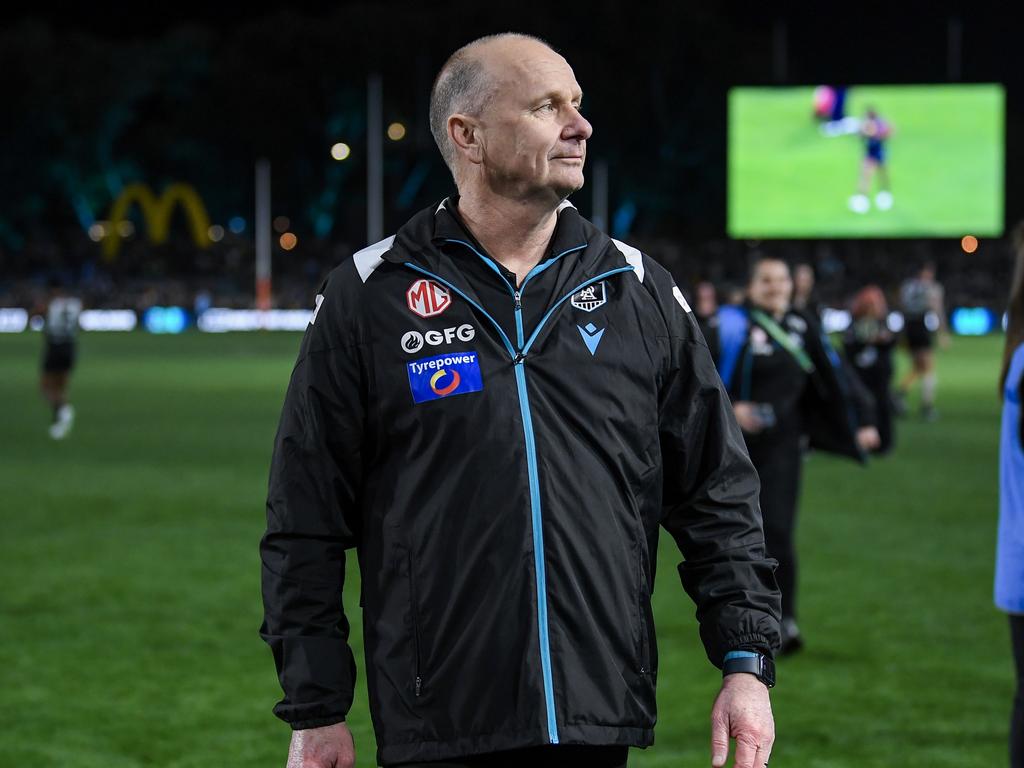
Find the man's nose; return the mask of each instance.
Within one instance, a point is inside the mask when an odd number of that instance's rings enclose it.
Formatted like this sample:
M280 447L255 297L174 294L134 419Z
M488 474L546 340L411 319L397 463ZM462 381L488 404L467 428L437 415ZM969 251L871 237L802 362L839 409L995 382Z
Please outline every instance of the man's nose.
M593 132L592 124L575 108L572 110L573 116L562 131L562 138L565 140L573 140L584 141L590 138Z

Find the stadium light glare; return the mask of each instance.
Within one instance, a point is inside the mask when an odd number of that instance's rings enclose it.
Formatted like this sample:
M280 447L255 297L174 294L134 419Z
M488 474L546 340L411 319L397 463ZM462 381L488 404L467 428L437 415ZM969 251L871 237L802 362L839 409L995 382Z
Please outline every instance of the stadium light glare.
M103 222L96 222L91 225L88 230L88 234L91 240L95 242L101 241L106 235L106 228Z
M279 241L281 248L287 251L290 251L296 247L297 243L297 236L291 232L285 232L280 237Z
M22 308L0 308L0 333L19 333L24 331L28 326L29 318L28 311Z
M997 326L997 317L992 311L985 307L956 307L951 314L951 325L954 332L959 335L979 336L991 333Z
M340 142L333 145L331 149L331 156L338 161L342 161L348 158L351 153L351 149L347 143Z
M175 334L182 333L188 325L188 315L184 308L176 306L152 306L143 313L143 325L148 332L156 334Z
M240 216L233 216L229 222L229 227L232 233L236 234L240 234L246 229L246 222L244 218Z
M962 238L961 243L962 250L967 254L974 253L978 247L978 242L977 238L971 235L967 235Z
M223 239L225 232L223 227L219 225L213 225L209 227L208 232L209 239L213 242L219 242Z
M406 134L406 127L400 122L392 122L387 129L387 135L389 139L396 142L402 140Z

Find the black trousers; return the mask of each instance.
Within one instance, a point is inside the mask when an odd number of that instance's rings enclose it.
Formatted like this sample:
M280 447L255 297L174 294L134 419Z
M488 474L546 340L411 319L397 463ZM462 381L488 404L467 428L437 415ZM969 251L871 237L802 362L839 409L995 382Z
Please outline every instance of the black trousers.
M803 456L798 435L793 435L792 439L786 438L766 444L753 441L748 445L750 457L759 475L761 486L759 498L763 521L767 554L779 561L776 577L782 596L782 617L795 619L797 614L797 556L795 546L795 530Z
M1024 615L1010 615L1009 619L1012 645L1016 671L1016 687L1011 718L1010 739L1009 747L1011 768L1024 768Z
M404 763L389 768L626 768L629 748L624 746L555 745L546 746L492 753L436 762Z

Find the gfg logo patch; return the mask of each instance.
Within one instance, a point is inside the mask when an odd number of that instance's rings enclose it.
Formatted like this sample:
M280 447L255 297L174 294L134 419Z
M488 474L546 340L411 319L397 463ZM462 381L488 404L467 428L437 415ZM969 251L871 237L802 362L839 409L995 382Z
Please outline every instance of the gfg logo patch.
M443 354L407 363L407 369L413 401L417 404L456 395L480 391L483 387L477 352Z
M446 328L442 330L431 330L421 333L417 331L408 331L402 336L401 343L403 351L410 353L415 353L421 350L425 345L434 346L449 345L457 341L468 342L475 338L475 328L469 324L464 324L459 326Z
M406 293L408 307L414 313L423 318L428 318L441 314L451 305L451 297L447 290L436 282L426 279L419 279L412 284Z

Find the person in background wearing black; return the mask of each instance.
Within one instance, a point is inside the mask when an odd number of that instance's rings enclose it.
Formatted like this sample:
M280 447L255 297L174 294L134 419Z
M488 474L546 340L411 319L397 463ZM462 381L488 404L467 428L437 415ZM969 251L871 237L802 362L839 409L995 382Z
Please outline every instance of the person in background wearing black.
M774 257L760 257L754 262L749 277L747 301L741 306L723 306L719 313L719 341L716 362L728 390L751 457L761 481L760 501L768 554L779 561L776 577L782 594L782 654L794 653L804 644L797 622L797 560L794 538L804 444L864 462L864 452L878 446L872 403L856 399L839 357L824 336L816 320L790 306L794 286L787 263Z
M52 410L52 422L48 429L51 439L62 440L69 434L74 422L74 408L68 401L68 392L70 377L76 360L76 337L82 305L81 299L70 295L59 279L51 279L50 284L50 297L46 307L44 331L45 344L39 384L41 393Z
M717 345L718 331L717 333L719 304L715 286L709 281L702 281L696 285L694 304L694 316L709 348L714 350Z
M869 390L875 401L879 444L875 452L883 455L892 449L894 439L892 398L890 389L893 372L892 354L897 339L887 326L888 308L884 293L877 285L869 285L859 291L852 304L852 323L845 333L843 343L846 356L860 380Z
M822 308L814 292L815 282L815 275L813 267L806 263L800 263L794 266L793 275L793 285L794 285L792 302L793 308L813 317L820 322L822 314Z

